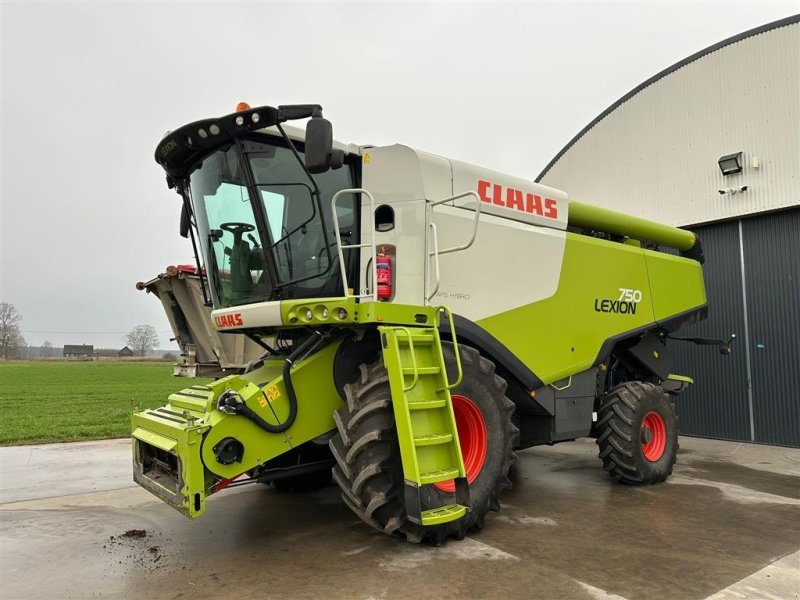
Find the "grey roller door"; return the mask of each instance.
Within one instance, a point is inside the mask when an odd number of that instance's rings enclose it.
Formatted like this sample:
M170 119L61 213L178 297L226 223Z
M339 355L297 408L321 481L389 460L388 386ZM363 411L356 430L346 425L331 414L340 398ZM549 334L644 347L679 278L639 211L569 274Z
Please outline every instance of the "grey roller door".
M755 441L761 443L800 446L800 210L793 210L742 220L745 273L753 393L753 416Z
M695 377L695 384L678 397L677 403L681 433L730 440L750 441L750 422L747 383L746 357L740 345L735 345L735 352L730 356L723 356L713 347L700 347L684 342L672 342L670 346L675 356L674 372ZM676 336L720 337L735 332L743 339L744 315L739 257L738 222L728 222L692 229L701 237L706 257L704 271L709 309L709 319L676 332Z
M675 372L693 376L697 382L677 399L682 433L723 439L792 446L800 446L800 208L733 221L692 228L702 238L706 256L705 272L710 318L675 334L681 336L723 337L736 332L733 355L725 358L713 349L674 342L670 344L675 356Z

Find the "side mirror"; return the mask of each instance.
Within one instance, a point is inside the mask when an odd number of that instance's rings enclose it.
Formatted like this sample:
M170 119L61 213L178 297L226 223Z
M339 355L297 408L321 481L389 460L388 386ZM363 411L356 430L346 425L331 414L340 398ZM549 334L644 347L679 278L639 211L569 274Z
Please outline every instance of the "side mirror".
M311 174L323 173L332 168L337 169L342 166L344 159L344 153L340 150L332 150L333 141L332 126L328 120L322 117L316 117L309 120L306 127L305 144L305 163L308 170Z
M187 204L183 202L182 209L180 219L180 225L179 232L181 237L185 238L189 238L190 224L190 219Z

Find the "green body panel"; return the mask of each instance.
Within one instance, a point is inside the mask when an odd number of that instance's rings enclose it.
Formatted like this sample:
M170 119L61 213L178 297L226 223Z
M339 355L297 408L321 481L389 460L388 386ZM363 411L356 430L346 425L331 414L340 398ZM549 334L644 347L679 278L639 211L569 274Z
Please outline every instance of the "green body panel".
M206 468L215 475L224 478L232 478L282 454L292 448L334 429L333 412L343 405L333 381L333 360L340 342L335 342L309 358L298 362L292 371L292 381L298 400L298 414L295 423L285 433L275 434L264 431L250 420L240 416L232 416L213 410L208 416L208 422L211 427L204 442L201 455ZM282 424L289 416L289 403L281 371L284 361L282 357L266 361L264 368L252 372L243 377L233 377L229 389L238 389L248 406L267 422L276 423L273 410ZM216 461L213 449L223 438L231 436L244 443L245 451L241 463L222 465Z
M463 517L468 507L456 504L421 511L419 515L414 514L414 506L420 506L419 497L420 486L466 477L449 389L459 382L448 382L439 334L437 327L379 326L379 330L383 343L383 357L389 377L392 401L407 493L413 492L416 500L406 509L410 519L425 526L442 524Z
M648 326L656 321L705 305L705 295L701 267L697 261L642 249L633 245L615 243L568 232L558 288L554 296L477 321L480 325L506 346L547 385L589 368L593 365L604 342L613 337ZM624 290L642 293L638 302L627 302L627 312L610 312L614 302L620 302Z
M689 384L693 384L695 380L691 377L677 374L669 374L668 379L670 380L682 382Z
M312 301L304 300L283 300L280 306L282 323L287 327L330 326L339 326L363 324L408 324L414 326L429 324L438 324L438 308L436 307L365 301L357 303L354 297L346 298L323 298ZM336 318L335 311L339 309L344 309L347 313L346 318ZM322 318L324 308L328 308L328 317ZM311 315L310 319L303 317L307 314Z
M276 424L275 412L279 422L284 422L289 415L289 404L281 371L284 359L280 357L265 361L264 366L246 375L222 378L206 386L196 386L171 395L167 404L161 408L136 412L131 416L134 441L135 480L187 516L196 518L205 512L205 500L216 480L234 478L297 446L334 429L333 412L344 404L333 383L333 359L341 342L337 340L310 357L296 363L292 371L292 380L298 399L298 415L296 421L284 434L267 433L246 417L224 414L216 409L216 401L225 390L238 391L247 405L267 422ZM144 474L137 448L139 440L176 457L179 464L177 482ZM245 446L241 462L225 465L217 461L212 448L227 436L234 437ZM175 485L181 488L176 494Z
M661 321L703 305L707 302L703 276L702 267L697 261L649 250L644 251L649 278L651 297L653 301L654 320Z
M208 487L212 482L205 472L200 456L203 434L209 429L204 419L209 401L214 393L211 386L202 386L206 389L190 388L170 396L168 404L161 408L137 412L132 415L132 428L134 463L134 480L188 517L194 518L203 514ZM142 442L174 457L177 461L177 476L173 479L151 470L146 470L138 448ZM221 379L216 385L220 387Z
M282 300L280 306L282 324L286 326L304 326L302 327L325 325L355 323L358 317L356 313L357 305L354 298L333 297L308 300ZM340 309L344 309L346 313L346 318L338 318L335 313ZM323 308L328 309L328 317L323 317ZM307 318L305 314L311 314L311 319Z
M634 314L599 313L594 309L597 298L618 300L620 287L649 291L648 279L642 250L633 246L609 243L602 240L568 233L560 279L556 293L547 299L533 303L478 321L480 325L505 345L547 385L591 367L603 342L608 338L623 332L647 325L654 320L650 294L644 292Z
M689 250L696 244L696 237L694 233L667 225L628 215L607 209L570 200L568 221L569 225L631 238L641 241L649 241L680 250Z

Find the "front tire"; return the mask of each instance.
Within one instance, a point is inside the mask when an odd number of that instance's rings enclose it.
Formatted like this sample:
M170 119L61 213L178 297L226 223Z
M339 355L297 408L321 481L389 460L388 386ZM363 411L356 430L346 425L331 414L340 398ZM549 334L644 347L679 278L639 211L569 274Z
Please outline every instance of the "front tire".
M601 401L596 428L598 435L599 456L603 462L604 468L610 476L623 483L641 485L663 482L671 474L677 457L678 445L678 422L675 407L663 389L653 384L635 381L630 381L615 387L606 394Z
M424 527L407 519L403 496L404 479L387 372L381 360L370 365L362 365L360 379L344 388L347 406L334 413L338 431L329 444L337 463L333 470L333 478L340 487L343 500L364 522L385 533L402 535L412 542L427 540L437 545L449 537L463 538L469 529L482 529L485 516L490 510L499 511L499 495L512 484L506 475L516 456L512 449L517 441L518 431L511 421L514 405L505 396L506 382L495 374L494 364L469 347L460 346L463 375L462 385L452 391L454 404L470 490L470 511L459 520L435 526ZM453 488L444 482L439 485L425 485L420 490L422 510L455 503ZM442 346L449 373L455 361L452 344L443 342Z

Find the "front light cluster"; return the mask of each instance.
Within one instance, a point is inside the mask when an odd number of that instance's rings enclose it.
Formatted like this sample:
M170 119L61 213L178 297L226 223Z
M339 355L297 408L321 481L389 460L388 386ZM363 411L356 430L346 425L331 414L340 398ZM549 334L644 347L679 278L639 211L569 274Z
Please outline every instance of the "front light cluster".
M329 307L323 304L319 304L314 306L300 306L290 311L288 315L290 323L320 323L342 321L346 321L350 315L345 307Z

